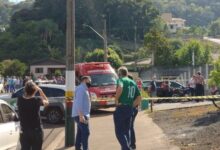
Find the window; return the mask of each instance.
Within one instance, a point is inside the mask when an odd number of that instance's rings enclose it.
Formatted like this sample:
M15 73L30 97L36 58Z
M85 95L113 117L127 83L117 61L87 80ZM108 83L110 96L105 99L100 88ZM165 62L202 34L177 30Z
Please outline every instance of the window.
M22 89L18 90L16 93L12 94L12 98L15 98L23 96L24 91L23 87Z
M61 89L54 88L50 88L42 87L43 92L44 92L47 97L64 97L65 95L65 91Z
M91 77L91 82L92 86L103 86L112 85L116 85L117 77L116 75L112 73L113 74L94 74L90 75Z
M8 106L4 104L0 105L2 106L2 110L5 121L6 122L14 121L13 120L13 115L14 113L12 109Z
M35 73L43 73L43 68L35 68Z

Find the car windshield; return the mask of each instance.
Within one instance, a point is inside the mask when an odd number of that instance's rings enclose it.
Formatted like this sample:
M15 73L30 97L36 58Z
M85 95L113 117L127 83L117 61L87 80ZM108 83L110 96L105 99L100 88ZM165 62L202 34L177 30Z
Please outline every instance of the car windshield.
M91 82L92 80L91 85L94 86L101 86L112 85L116 85L117 77L115 74L111 73L112 74L94 74L90 75L91 77Z

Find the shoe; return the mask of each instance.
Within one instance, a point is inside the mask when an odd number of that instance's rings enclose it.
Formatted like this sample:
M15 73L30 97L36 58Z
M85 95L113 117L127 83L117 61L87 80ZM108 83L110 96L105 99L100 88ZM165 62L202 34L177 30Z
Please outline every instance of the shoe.
M130 150L136 150L136 146L132 146L131 145Z

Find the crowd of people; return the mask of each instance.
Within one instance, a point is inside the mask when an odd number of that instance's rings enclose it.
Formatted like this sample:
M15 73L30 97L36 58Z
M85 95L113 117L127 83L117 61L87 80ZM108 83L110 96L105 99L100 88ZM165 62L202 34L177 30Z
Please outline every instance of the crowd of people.
M64 85L65 83L65 78L62 76L51 76L53 77L48 79L45 75L41 75L43 76L38 76L37 78L33 76L25 76L24 78L20 77L12 76L8 76L4 78L0 78L1 89L0 90L1 93L12 93L24 86L27 81L31 80L38 84L42 83L43 84L49 84L49 83L53 84L57 84Z

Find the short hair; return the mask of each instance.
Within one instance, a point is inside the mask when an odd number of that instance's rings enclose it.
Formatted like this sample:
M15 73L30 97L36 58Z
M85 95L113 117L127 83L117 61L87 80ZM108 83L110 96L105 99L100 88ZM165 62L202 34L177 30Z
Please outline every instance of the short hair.
M80 81L82 82L83 81L87 79L91 80L91 77L89 76L82 76Z
M199 75L201 75L201 72L199 71L196 73Z
M125 67L123 66L119 68L118 71L119 75L123 76L123 77L128 75L128 69Z
M25 90L26 95L30 96L34 94L36 90L36 84L32 81L27 81L25 84L24 90Z

